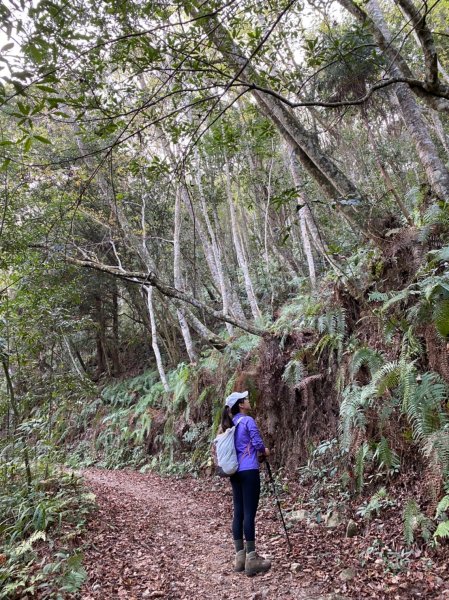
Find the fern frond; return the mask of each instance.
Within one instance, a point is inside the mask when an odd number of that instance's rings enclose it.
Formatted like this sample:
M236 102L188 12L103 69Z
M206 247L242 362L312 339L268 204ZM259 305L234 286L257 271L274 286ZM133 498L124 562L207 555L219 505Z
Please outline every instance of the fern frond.
M447 413L443 410L442 405L447 402L449 395L449 389L445 381L437 373L429 372L421 375L421 382L417 384L416 377L413 383L413 376L409 377L411 390L404 397L403 408L412 426L415 439L421 440L429 436L444 427L448 420Z
M421 536L427 542L430 538L434 529L434 526L432 522L421 510L414 498L407 501L407 502L403 512L403 524L404 538L407 545L413 544L416 532L419 529Z
M414 499L409 499L406 504L403 513L403 525L404 539L406 544L411 545L414 541L414 536L415 532L418 522L417 518L421 511L417 503Z
M32 550L32 547L35 542L39 540L46 540L46 535L44 531L38 530L33 533L28 539L23 541L17 546L15 548L13 552L14 556L17 557L21 556L26 553Z
M418 357L422 355L423 351L423 347L421 342L414 332L414 327L409 327L405 333L403 337L402 344L401 353L404 358L408 359L412 357Z
M380 468L385 467L388 471L398 468L400 464L400 460L398 455L391 449L388 441L383 435L376 447L373 458L377 460L379 464Z
M421 200L422 202L423 193L419 186L413 186L404 194L404 198L408 206L413 206L417 205Z
M368 367L371 377L377 372L384 362L383 356L375 350L369 347L362 347L355 352L352 358L350 369L351 376L353 377L360 369L364 365Z
M438 541L438 538L444 538L449 537L449 520L447 520L440 523L439 524L434 534L434 539Z
M369 294L368 299L369 301L376 302L383 302L387 301L389 297L388 293L375 291Z
M221 352L215 349L208 349L203 352L203 355L199 361L199 368L206 371L215 372L218 368L220 364L221 360Z
M282 379L289 387L293 389L297 387L307 374L304 364L300 360L292 359L287 364L282 375Z
M366 422L364 410L366 399L366 390L358 385L354 384L344 389L342 396L343 396L340 408L340 421L339 425L340 433L340 442L344 450L349 450L351 444L353 433L355 429L364 430Z
M433 259L437 261L438 262L445 262L449 261L449 246L445 246L435 251L431 251L427 254L432 255Z
M449 495L445 495L440 501L437 506L435 517L435 518L439 518L442 514L442 513L446 512L449 507Z
M370 451L369 446L365 441L357 451L355 457L355 485L357 493L361 493L364 483L364 474L367 461L370 455Z
M396 387L399 385L401 372L400 371L400 366L398 361L392 361L385 364L374 374L372 382L376 390L376 395L381 396L388 390Z
M230 364L234 365L238 363L250 352L257 348L260 342L260 337L250 334L245 334L233 339L226 347L223 353L227 357Z
M439 468L444 478L447 478L449 474L449 429L447 425L441 429L427 436L423 444L423 452L431 465Z
M175 370L170 373L169 382L170 386L173 391L172 408L175 409L188 403L189 396L191 391L191 367L184 363L180 363Z
M225 399L228 395L232 393L237 377L237 373L234 373L227 382L225 388L223 396Z
M436 302L434 306L433 313L433 320L436 328L438 332L443 338L447 338L449 335L449 299L443 299Z
M389 300L385 301L381 308L382 312L386 312L392 305L407 299L409 296L411 292L409 288L406 288L394 294L390 295Z
M208 397L212 392L215 392L215 386L211 385L209 385L204 388L196 400L195 403L197 406L201 406L203 403Z

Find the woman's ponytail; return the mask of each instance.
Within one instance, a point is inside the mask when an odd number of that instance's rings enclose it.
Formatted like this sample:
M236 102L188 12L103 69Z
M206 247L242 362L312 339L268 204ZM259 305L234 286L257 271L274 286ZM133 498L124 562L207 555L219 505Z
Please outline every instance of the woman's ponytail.
M225 406L222 413L221 423L221 427L223 432L232 427L233 427L233 423L230 410L227 406Z
M223 432L230 428L234 425L232 418L234 416L240 412L240 405L243 401L243 399L239 399L232 407L231 410L229 407L225 406L222 413L221 426Z

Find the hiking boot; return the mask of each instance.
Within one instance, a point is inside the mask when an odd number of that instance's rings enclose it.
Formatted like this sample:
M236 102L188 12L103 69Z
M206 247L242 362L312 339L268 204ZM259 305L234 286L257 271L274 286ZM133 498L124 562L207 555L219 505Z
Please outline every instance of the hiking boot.
M241 572L245 570L246 550L244 549L239 551L238 551L235 556L235 564L234 571L237 572Z
M258 573L262 573L266 572L270 569L271 565L270 561L260 556L254 551L247 553L246 557L245 566L245 574L250 577L255 575Z

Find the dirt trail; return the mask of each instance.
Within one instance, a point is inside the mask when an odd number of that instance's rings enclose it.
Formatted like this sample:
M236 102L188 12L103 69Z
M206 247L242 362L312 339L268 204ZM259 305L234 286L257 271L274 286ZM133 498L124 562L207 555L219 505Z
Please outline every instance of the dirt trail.
M99 509L89 521L88 546L84 560L88 573L88 580L81 594L82 600L93 600L164 598L168 600L187 599L246 599L250 600L293 599L324 600L317 589L304 589L290 569L294 556L288 557L286 547L274 509L269 501L263 499L257 520L258 550L273 559L273 567L269 573L252 578L232 571L233 546L230 535L232 504L229 482L220 480L166 479L153 474L142 474L130 471L105 471L92 469L84 472L87 485L96 495Z

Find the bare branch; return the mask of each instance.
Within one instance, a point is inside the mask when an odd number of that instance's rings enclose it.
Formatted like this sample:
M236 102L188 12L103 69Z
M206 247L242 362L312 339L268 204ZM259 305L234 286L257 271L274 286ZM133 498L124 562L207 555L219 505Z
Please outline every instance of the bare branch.
M422 48L424 57L426 77L426 81L432 88L438 84L438 61L436 49L431 31L426 23L426 18L428 10L426 6L423 14L410 0L395 0L403 12L413 25Z
M214 310L204 303L184 292L166 284L153 272L130 271L121 269L121 268L90 260L83 260L69 256L65 256L65 260L71 264L103 272L138 285L151 285L160 291L164 296L186 302L199 309L211 317L222 322L227 322L254 335L262 337L267 335L267 331L259 328L249 323L234 318L219 311Z

